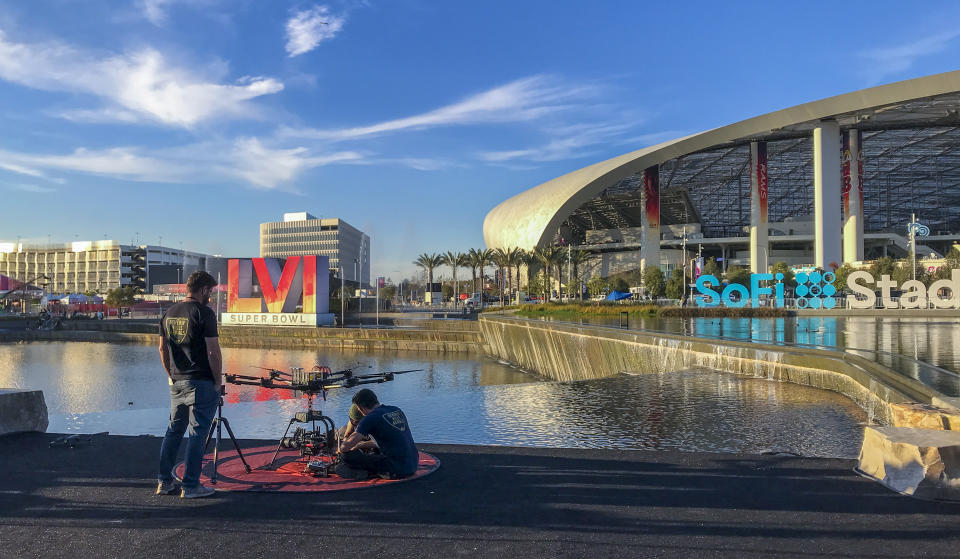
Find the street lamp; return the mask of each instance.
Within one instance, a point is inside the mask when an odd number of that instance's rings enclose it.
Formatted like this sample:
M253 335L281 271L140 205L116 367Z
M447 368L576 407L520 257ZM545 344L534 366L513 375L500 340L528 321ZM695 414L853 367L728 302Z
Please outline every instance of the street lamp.
M341 282L341 328L345 327L345 297L344 276L343 267L341 264L339 267Z
M362 318L359 313L362 312L362 295L361 293L359 298L358 296L358 317L359 327L362 328ZM359 280L359 259L355 257L355 280L358 284L358 294L359 292L360 285Z

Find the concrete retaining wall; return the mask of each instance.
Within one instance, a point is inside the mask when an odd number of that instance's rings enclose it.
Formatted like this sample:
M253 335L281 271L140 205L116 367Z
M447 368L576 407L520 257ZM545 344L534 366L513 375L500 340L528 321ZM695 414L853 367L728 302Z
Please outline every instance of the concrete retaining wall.
M448 353L482 354L482 339L479 330L446 329L437 325L437 329L299 328L268 328L252 326L220 326L220 342L223 347L238 347L288 349L336 348L354 350L439 352ZM150 328L131 324L133 330L147 329L150 333L111 331L89 330L25 331L0 331L0 342L61 341L75 341L109 343L125 343L155 345L159 341L155 324Z
M293 349L334 348L361 350L427 351L432 352L482 354L482 339L479 331L428 329L306 328L267 328L251 326L220 327L221 344L226 347L285 348Z
M524 368L557 380L579 380L608 377L622 373L659 373L701 367L747 376L780 380L839 392L849 397L868 413L870 419L881 423L899 425L923 421L947 430L960 425L960 411L954 404L923 384L861 357L830 351L710 339L502 317L481 317L479 321L488 353Z

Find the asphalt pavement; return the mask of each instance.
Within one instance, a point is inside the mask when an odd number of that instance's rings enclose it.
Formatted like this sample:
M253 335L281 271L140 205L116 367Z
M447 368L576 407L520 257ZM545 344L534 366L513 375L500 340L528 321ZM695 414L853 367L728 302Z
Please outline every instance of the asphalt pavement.
M493 557L500 559L523 557L902 557L906 556L957 557L960 552L960 504L918 501L892 492L855 474L850 460L676 452L420 445L442 462L439 470L426 478L393 485L326 494L220 493L209 499L191 501L153 495L160 438L105 436L82 448L49 448L49 433L0 436L0 557L138 558L217 557L224 559L318 557L400 557L404 558ZM263 445L266 441L243 441L244 446Z

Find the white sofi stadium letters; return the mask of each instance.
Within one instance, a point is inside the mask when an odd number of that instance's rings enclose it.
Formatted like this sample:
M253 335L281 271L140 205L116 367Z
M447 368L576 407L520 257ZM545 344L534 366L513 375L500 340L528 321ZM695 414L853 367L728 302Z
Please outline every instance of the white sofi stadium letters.
M847 287L853 294L864 296L865 300L860 300L856 298L848 298L848 307L855 309L866 309L873 308L876 302L876 295L872 289L858 283L859 280L866 284L874 284L874 279L871 274L866 271L859 270L850 273L847 279Z

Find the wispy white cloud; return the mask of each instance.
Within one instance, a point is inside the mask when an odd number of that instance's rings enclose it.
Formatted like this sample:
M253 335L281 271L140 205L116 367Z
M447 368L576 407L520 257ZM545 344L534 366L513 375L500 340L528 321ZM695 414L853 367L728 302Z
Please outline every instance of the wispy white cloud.
M360 127L335 129L292 128L286 127L280 129L279 136L323 140L344 140L364 138L394 132L425 129L444 126L491 123L502 123L530 121L571 108L571 104L594 95L598 91L595 86L566 84L548 76L533 76L509 83L469 97L461 101L421 114Z
M38 154L0 150L0 169L32 171L43 177L44 173L40 170L101 176L124 180L143 182L216 184L233 183L240 180L255 188L264 189L283 188L296 181L307 170L337 163L361 163L366 155L357 152L347 151L319 153L303 147L281 148L264 145L259 138L240 138L229 142L209 142L149 151L134 147L122 147L100 150L80 148L66 154Z
M325 5L318 5L306 10L295 12L286 25L286 50L291 58L309 52L317 47L322 42L334 38L342 29L346 21L346 16L342 15L338 16L331 13L329 7Z
M0 150L0 165L9 166L28 166L32 168L83 173L139 181L175 181L180 179L182 174L176 167L158 158L143 155L135 148L124 147L101 150L77 149L70 153L57 155L45 154L33 154Z
M456 165L448 160L437 158L415 157L403 157L401 158L393 158L383 159L379 161L380 163L395 164L421 171L432 171L445 170Z
M140 6L143 11L144 16L154 25L161 26L166 23L168 18L167 7L175 1L173 0L140 0Z
M920 58L944 51L953 40L960 36L960 31L949 31L928 36L918 40L894 46L877 48L865 50L859 53L860 57L866 59L868 66L864 68L864 73L875 82L886 76L907 70Z
M5 185L10 189L33 193L43 194L48 193L56 192L55 188L48 187L32 184L15 183Z
M630 120L623 122L619 121L596 123L582 123L546 129L545 133L553 138L543 144L529 148L500 151L490 151L479 154L479 159L493 163L500 163L516 160L522 160L538 162L554 161L584 157L594 154L601 145L621 145L627 142L623 136L640 125L641 121ZM661 135L646 135L647 138L653 138ZM645 136L633 137L633 140L639 140ZM650 144L643 144L636 147L644 147Z
M98 56L61 43L32 44L9 41L0 30L0 79L40 90L78 92L100 97L108 104L100 108L62 111L61 116L75 120L93 121L148 122L188 128L209 119L226 117L251 118L257 116L257 109L248 102L258 97L280 92L284 85L271 77L245 77L232 84L218 83L197 75L189 69L171 65L160 51L149 49L117 55Z
M299 176L304 170L336 163L360 161L364 156L357 152L347 151L318 155L312 155L307 148L301 147L289 149L274 149L266 147L257 138L244 138L236 141L229 158L234 164L232 172L258 188L275 188L279 185L287 183Z
M12 163L7 163L0 160L0 170L3 170L23 175L41 178L45 178L45 175L39 170Z

